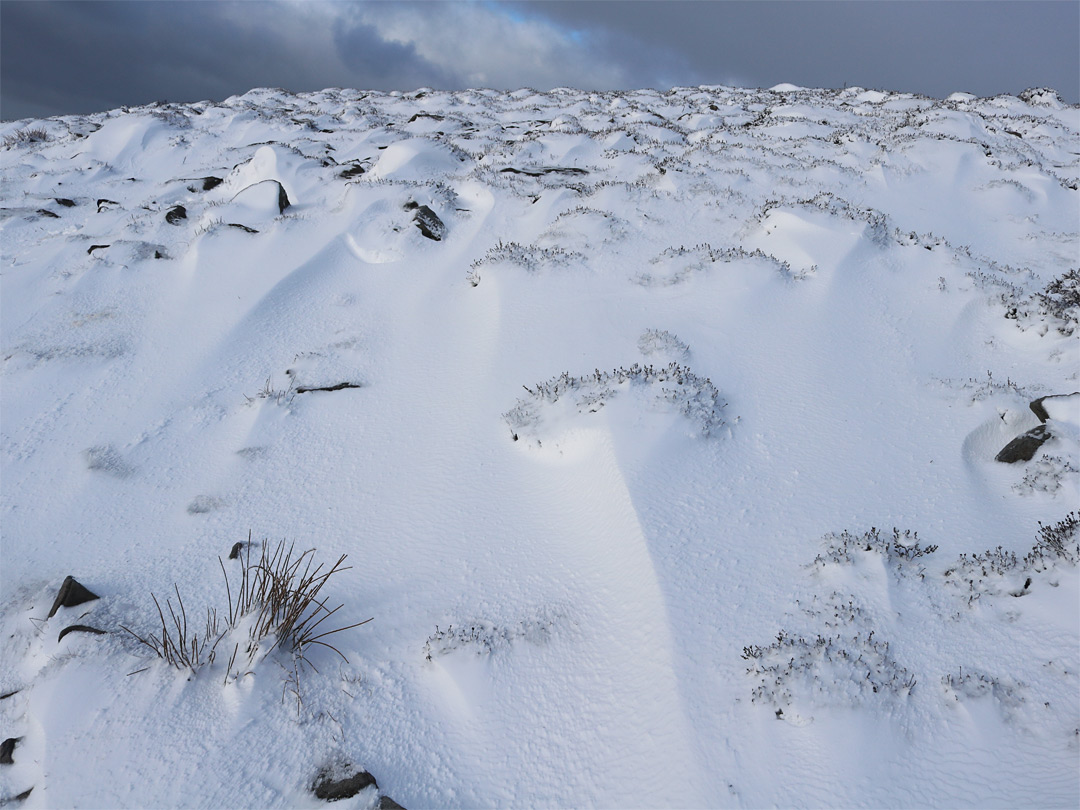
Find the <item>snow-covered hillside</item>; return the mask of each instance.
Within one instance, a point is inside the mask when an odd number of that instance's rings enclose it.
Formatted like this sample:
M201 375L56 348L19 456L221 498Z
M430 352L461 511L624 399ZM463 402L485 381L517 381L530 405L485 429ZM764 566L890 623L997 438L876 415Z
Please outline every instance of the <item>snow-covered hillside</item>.
M219 103L161 105L2 125L0 730L11 764L0 764L0 798L25 807L316 807L319 775L366 768L379 782L337 806L473 807L1064 806L1080 803L1080 604L1076 510L1080 497L1080 397L1080 346L1080 112L1047 90L983 99L957 94L945 100L859 89L815 91L785 85L769 91L707 88L630 92L254 92ZM249 648L252 615L228 617L244 571L283 540L325 567L349 555L318 596L336 612L316 632L374 619L300 648L269 633ZM158 643L182 597L197 666L173 668L135 636ZM101 598L46 616L68 574ZM1008 442L1034 428L1030 461L995 461Z

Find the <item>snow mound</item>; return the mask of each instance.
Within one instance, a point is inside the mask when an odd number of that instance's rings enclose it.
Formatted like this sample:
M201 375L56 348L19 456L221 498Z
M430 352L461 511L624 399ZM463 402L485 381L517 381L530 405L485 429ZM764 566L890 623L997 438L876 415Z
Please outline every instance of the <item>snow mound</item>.
M369 179L426 182L431 178L462 173L462 157L443 144L420 138L393 143L385 148L368 174Z
M168 104L0 125L0 714L4 742L0 805L27 792L25 807L317 807L316 787L337 776L378 782L347 802L365 808L390 795L407 807L1079 806L1080 626L1076 503L1080 503L1080 231L1080 111L1044 87L982 100L965 94L946 100L861 88L819 90L784 84L769 90L708 86L655 91L254 91L219 102ZM252 612L235 610L237 579L283 539L313 564L349 557L309 610L371 623L282 648L277 630L251 644ZM101 598L47 615L66 576L73 575ZM161 655L146 641L181 632L199 667ZM1001 463L1001 448L1035 428L1033 456Z

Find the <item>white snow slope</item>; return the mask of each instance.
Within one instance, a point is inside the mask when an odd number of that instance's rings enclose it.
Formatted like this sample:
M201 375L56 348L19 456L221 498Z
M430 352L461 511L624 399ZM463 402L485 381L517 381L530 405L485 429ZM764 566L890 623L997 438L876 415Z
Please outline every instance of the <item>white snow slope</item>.
M1079 390L1078 265L1080 112L1047 90L985 99L959 94L944 100L858 89L820 91L781 86L772 91L690 87L664 92L252 92L218 104L162 105L2 125L2 556L0 737L16 739L11 764L0 765L0 798L25 807L319 807L310 787L325 766L365 768L404 807L764 807L769 806L1076 807L1080 799L1080 629L1075 525L1065 520L1080 498L1078 400L1053 400L1049 439L1029 462L995 462L1005 443L1039 424L1029 401ZM181 671L126 633L162 634L155 602L180 595L194 628L213 607L228 625L224 564L235 591L243 563L226 557L251 532L255 557L283 539L325 563L349 556L321 593L338 612L320 628L374 620L324 639L337 647L270 645ZM45 616L69 573L101 598ZM440 241L420 232L421 205L443 222ZM373 788L335 806L375 806ZM72 623L106 630L57 638Z

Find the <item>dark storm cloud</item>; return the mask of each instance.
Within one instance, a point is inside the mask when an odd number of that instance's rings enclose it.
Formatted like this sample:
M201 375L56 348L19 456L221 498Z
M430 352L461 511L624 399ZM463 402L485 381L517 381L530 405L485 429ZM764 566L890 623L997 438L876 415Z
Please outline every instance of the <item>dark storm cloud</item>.
M710 84L770 85L785 82L817 87L865 86L942 96L959 89L986 96L1032 86L1052 86L1073 104L1080 99L1080 3L1074 2L689 2L398 2L87 2L4 0L0 3L0 117L6 119L94 111L161 100L219 99L265 85L301 91L337 86L380 90L482 86L498 88L571 86L604 89Z
M184 101L222 98L262 86L280 86L296 91L321 89L330 86L357 86L376 89L425 85L445 78L440 70L419 57L411 46L385 41L369 26L349 21L349 14L319 15L317 7L295 4L182 2L23 2L6 0L0 4L0 94L2 101L0 116L7 120L34 115L88 112L161 100Z
M527 2L516 5L524 12L540 15L579 30L603 29L678 52L685 58L695 83L734 83L766 87L785 82L814 87L839 87L847 84L944 96L957 90L983 95L1018 92L1031 86L1052 86L1073 104L1080 100L1080 3L1030 0L982 2L817 2L810 0L779 2L717 2L612 3L581 0L570 3Z
M336 20L333 26L333 39L337 53L345 66L355 75L371 77L369 83L364 85L364 89L385 89L387 79L393 84L402 74L404 65L422 63L412 46L382 40L372 26L359 22L347 20ZM454 81L435 65L423 62L422 77L418 72L418 83L403 85L397 89L405 89L422 85L437 87L447 87Z

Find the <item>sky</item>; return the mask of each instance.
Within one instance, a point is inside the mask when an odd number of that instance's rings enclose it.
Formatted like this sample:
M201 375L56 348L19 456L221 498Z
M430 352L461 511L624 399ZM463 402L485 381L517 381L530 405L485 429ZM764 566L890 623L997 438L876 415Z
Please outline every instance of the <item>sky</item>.
M0 117L4 120L93 112L160 101L220 100L256 87L279 87L298 92L334 87L379 90L572 87L603 90L719 84L766 88L783 82L810 87L858 86L942 96L958 90L985 96L1050 85L1069 103L1080 103L1080 3L1076 0L902 0L809 0L706 2L667 1L469 2L240 0L156 0L108 1L1 0L0 5Z

